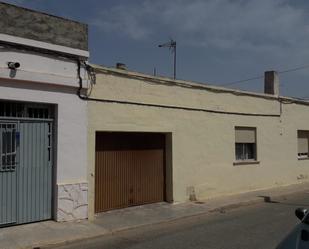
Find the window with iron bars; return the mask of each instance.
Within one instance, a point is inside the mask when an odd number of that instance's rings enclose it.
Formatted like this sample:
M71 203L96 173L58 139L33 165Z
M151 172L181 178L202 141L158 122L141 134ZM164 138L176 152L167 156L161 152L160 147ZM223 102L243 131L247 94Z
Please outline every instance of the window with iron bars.
M14 171L16 167L17 161L17 130L17 124L11 123L5 123L1 124L0 122L0 158L1 156L0 165L0 171Z
M0 117L21 118L45 119L49 119L53 118L53 114L51 105L43 104L26 103L9 101L1 101L0 99Z

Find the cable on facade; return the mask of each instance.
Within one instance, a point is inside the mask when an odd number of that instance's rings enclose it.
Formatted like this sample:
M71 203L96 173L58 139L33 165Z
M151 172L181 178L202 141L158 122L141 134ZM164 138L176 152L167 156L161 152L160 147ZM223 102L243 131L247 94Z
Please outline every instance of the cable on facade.
M93 88L93 86L95 83L96 77L94 71L94 69L88 64L84 61L77 60L77 74L79 83L79 87L77 91L77 94L79 98L83 100L87 100L89 96L90 96ZM83 62L84 66L90 80L90 91L85 94L87 95L83 95L82 92L83 84L83 80L81 74L81 65Z
M77 91L77 94L79 98L83 100L87 100L87 96L82 95L83 82L83 80L81 74L81 61L79 60L77 60L77 74L79 81L79 87Z
M272 96L262 95L257 93L253 93L237 90L219 87L217 86L210 86L205 84L199 83L191 83L191 84L179 82L179 80L175 81L171 79L161 79L157 77L147 76L132 74L131 73L130 78L131 78L144 81L144 83L149 84L158 85L158 84L166 86L177 86L183 88L198 90L204 90L216 93L229 93L234 94L240 96L252 96L260 98L269 99L273 100L276 98ZM126 76L126 74L124 73L116 72L101 68L99 69L96 68L95 70L105 73L105 74L116 75Z
M165 105L146 103L129 101L125 101L99 98L94 98L84 95L82 95L81 90L82 92L83 83L82 85L83 80L80 74L81 72L81 62L77 60L78 68L79 88L77 93L80 99L87 101L103 102L108 103L125 104L129 105L144 106L161 108L174 109L193 111L205 112L221 114L235 115L250 116L272 117L280 117L280 115L278 114L267 114L253 113L231 112L222 111L198 108L185 107L181 106ZM86 67L87 72L89 68Z
M219 114L235 115L248 116L272 117L280 117L280 114L270 114L250 113L234 112L230 112L214 110L198 108L185 107L181 106L162 105L156 104L138 102L126 101L107 99L100 99L96 98L86 97L85 100L92 101L110 103L125 104L130 105L143 106L154 107L170 109L176 109L190 111L195 111L212 113Z
M280 111L280 114L251 113L239 112L231 112L216 110L197 108L185 107L183 106L165 105L148 103L129 101L116 100L112 99L96 98L92 98L89 94L85 95L81 93L83 85L83 80L80 74L81 72L81 61L78 61L78 72L79 84L78 95L82 100L108 103L123 104L129 105L144 106L160 108L175 109L190 111L195 111L212 113L219 114L234 115L247 116L270 117L281 117L282 111ZM280 97L276 98L268 96L261 96L253 94L248 93L244 93L237 91L221 89L215 89L216 92L225 92L232 93L238 95L247 95L251 96L264 98L279 101L280 105L285 104L290 104L297 103L307 105L309 105L309 103L302 100L297 100ZM214 89L196 85L186 85L181 83L173 82L168 82L168 84L159 79L157 80L161 81L159 84L163 84L169 86L178 86L188 88L194 88L206 90L214 90ZM85 64L85 68L88 74L94 74L95 69L83 62ZM158 84L156 79L149 78L135 75L136 76L132 78L151 80ZM91 80L90 85L94 84L94 80ZM108 73L112 73L111 71L103 70Z

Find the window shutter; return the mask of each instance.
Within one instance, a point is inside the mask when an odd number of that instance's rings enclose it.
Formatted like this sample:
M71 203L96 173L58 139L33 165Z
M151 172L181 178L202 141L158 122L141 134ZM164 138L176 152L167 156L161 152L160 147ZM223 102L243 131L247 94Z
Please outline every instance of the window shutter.
M305 131L298 131L298 153L308 153L308 143L309 133Z
M240 127L236 127L235 130L235 142L238 143L256 143L256 129L254 128Z

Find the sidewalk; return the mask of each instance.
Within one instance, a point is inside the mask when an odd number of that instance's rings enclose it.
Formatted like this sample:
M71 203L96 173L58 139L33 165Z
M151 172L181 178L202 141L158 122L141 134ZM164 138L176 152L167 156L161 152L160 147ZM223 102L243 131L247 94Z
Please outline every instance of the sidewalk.
M112 211L98 215L95 221L91 222L87 221L58 223L53 221L49 221L23 225L4 228L0 228L0 245L1 249L12 249L37 248L49 245L67 243L72 241L88 239L123 230L170 221L193 216L210 213L266 201L270 201L274 198L284 197L294 193L309 191L309 183L302 183L304 184L290 185L290 186L257 191L234 195L211 199L204 202L192 202L176 204L160 203L141 206Z

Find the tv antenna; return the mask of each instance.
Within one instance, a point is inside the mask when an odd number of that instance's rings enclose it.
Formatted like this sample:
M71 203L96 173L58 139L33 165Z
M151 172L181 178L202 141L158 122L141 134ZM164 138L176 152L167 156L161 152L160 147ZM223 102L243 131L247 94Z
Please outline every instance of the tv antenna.
M161 47L165 47L169 48L174 55L174 68L173 77L175 81L176 77L176 41L172 39L169 42L158 45L158 47L163 48Z

